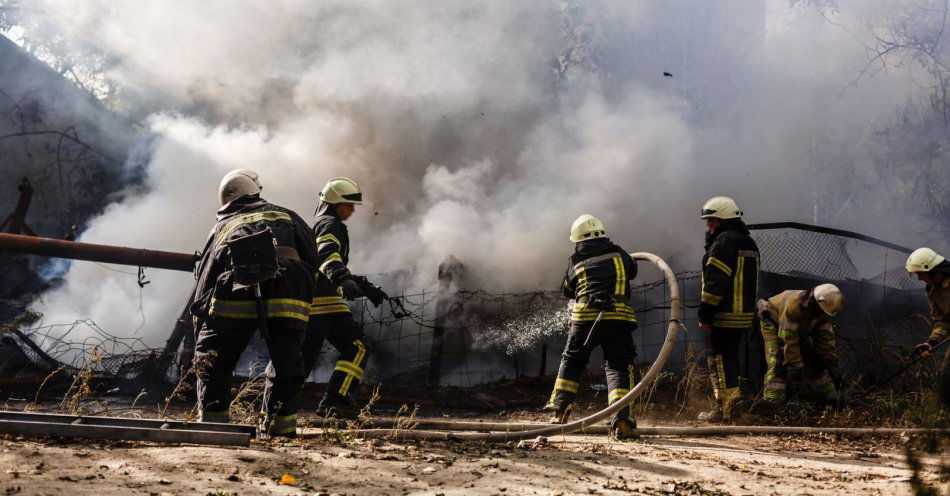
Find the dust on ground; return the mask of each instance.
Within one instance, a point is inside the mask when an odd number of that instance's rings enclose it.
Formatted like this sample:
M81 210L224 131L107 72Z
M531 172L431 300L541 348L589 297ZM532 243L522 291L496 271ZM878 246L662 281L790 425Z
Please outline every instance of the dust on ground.
M607 495L633 494L656 495L865 494L895 495L912 494L911 475L903 452L904 438L837 438L832 436L655 437L633 442L614 442L603 436L558 436L541 445L423 442L355 439L344 432L328 435L314 429L303 429L303 438L284 442L254 442L250 448L222 448L185 445L173 446L146 443L39 440L8 436L0 439L0 491L4 494L70 494L217 495L294 494L401 495L405 494L454 495L565 495L584 494ZM922 479L947 493L950 484L940 481L938 456L924 456ZM522 413L511 417L529 418L535 415Z

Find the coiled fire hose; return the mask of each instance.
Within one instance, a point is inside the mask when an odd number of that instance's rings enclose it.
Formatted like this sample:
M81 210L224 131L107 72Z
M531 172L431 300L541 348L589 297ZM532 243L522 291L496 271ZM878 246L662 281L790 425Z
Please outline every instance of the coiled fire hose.
M427 431L408 429L366 429L355 431L356 435L367 438L382 437L393 437L405 439L448 440L480 441L487 442L502 442L536 438L540 436L566 435L576 431L589 429L596 424L612 416L627 406L650 387L664 367L673 348L680 323L680 309L681 303L675 275L666 262L656 255L648 253L631 253L633 260L643 260L651 262L662 272L670 291L670 315L667 333L658 357L639 383L630 391L617 401L600 411L585 418L565 424L560 424L525 430L508 429L489 432L471 432Z

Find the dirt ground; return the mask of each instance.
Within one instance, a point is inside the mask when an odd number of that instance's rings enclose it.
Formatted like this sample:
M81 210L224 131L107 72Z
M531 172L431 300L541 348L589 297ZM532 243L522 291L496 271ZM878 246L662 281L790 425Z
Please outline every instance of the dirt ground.
M648 438L637 442L614 442L600 436L567 436L551 438L544 446L488 445L473 443L401 443L324 435L313 429L305 429L303 438L287 442L254 443L250 448L223 448L192 446L167 446L143 443L36 440L6 436L0 440L0 490L5 494L85 494L204 495L304 494L391 495L413 494L446 495L564 495L585 494L608 495L633 494L660 495L863 494L897 495L912 494L911 473L904 458L902 439L783 437ZM939 488L940 494L950 494L950 483L939 481L937 456L924 457L923 480Z

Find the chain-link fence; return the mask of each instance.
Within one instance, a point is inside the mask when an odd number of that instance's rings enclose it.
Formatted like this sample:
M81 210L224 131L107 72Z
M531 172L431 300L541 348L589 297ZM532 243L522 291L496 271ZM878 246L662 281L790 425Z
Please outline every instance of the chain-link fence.
M567 302L556 290L515 293L495 293L461 288L441 271L438 289L395 295L390 302L374 308L363 299L350 306L366 333L373 352L366 369L366 380L371 383L452 385L467 387L512 377L550 375L556 373L568 326ZM922 285L902 271L906 249L832 233L789 228L752 231L763 257L759 297L768 297L787 289L806 289L824 282L833 282L843 289L849 305L839 316L838 350L845 368L853 372L870 374L899 358L901 346L924 340L929 329ZM98 330L97 339L80 343L69 342L68 334L52 339L50 329L25 329L17 340L30 367L18 367L20 375L53 369L57 363L71 371L89 363L90 349L98 349L93 369L103 376L129 381L143 378L175 381L177 373L176 358L160 350L143 349L132 340L119 340ZM669 315L667 283L663 279L632 286L633 305L640 321L634 336L640 365L652 364L664 340ZM683 325L666 368L677 374L703 350L705 336L696 327L696 309L699 305L700 272L683 270L676 275L684 308ZM762 378L764 363L761 338L757 332L747 333L740 354L743 374L753 385ZM266 346L254 339L236 369L241 374L267 363ZM333 367L335 352L327 345L310 380L325 381ZM591 367L600 367L599 349L591 358ZM95 326L91 322L81 321L73 325Z

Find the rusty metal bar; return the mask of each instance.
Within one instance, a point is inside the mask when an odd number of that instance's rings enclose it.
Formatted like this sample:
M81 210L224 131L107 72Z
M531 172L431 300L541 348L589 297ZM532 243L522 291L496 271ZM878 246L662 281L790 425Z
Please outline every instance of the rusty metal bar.
M75 438L121 440L235 446L248 446L256 431L255 426L174 421L169 420L133 419L110 417L84 417L68 415L43 414L20 412L3 412L0 416L0 433L41 437L70 437Z
M42 256L99 262L104 263L156 268L192 272L198 259L196 255L190 254L121 247L61 240L49 238L0 233L0 251L4 251Z
M251 425L222 423L214 423L165 419L131 418L125 417L86 416L50 413L10 411L0 411L0 420L16 420L41 422L131 427L205 431L216 432L244 433L251 435L256 434L256 427Z

